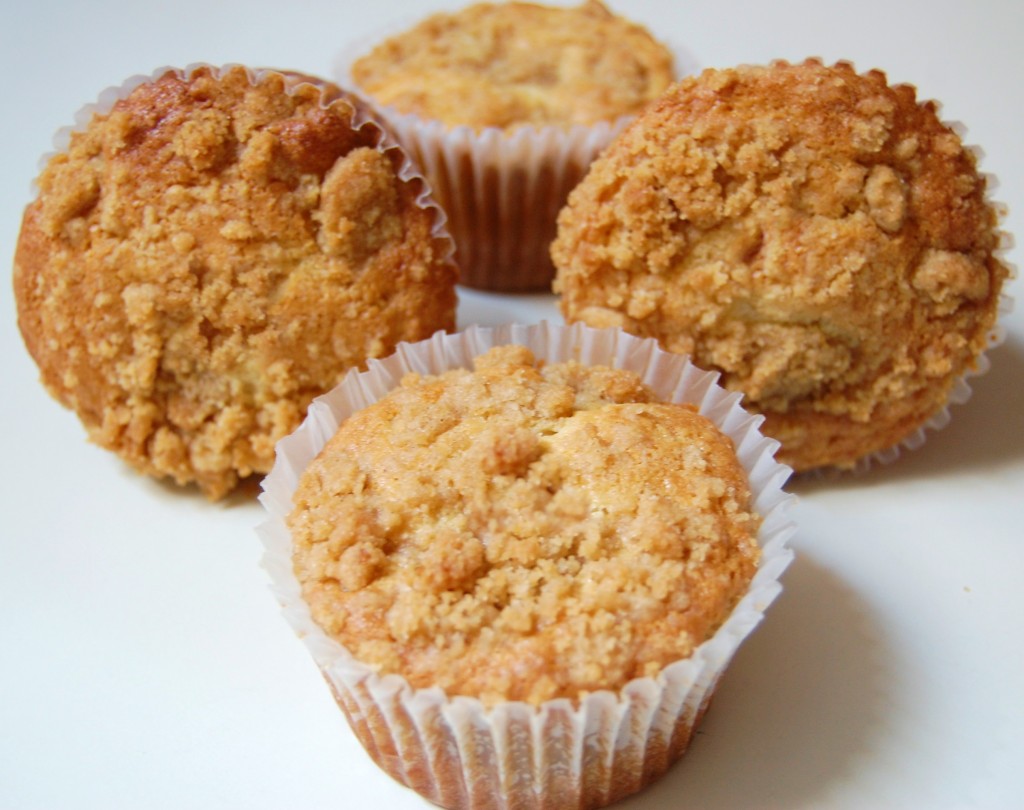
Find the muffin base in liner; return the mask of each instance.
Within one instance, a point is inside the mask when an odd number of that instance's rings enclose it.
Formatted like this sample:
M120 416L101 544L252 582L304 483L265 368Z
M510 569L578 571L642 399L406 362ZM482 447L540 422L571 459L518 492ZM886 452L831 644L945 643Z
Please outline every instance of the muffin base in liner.
M415 344L402 344L392 358L370 362L367 372L351 372L335 390L315 400L301 429L279 443L277 461L260 498L270 517L257 529L265 546L264 564L287 620L305 643L359 740L382 769L431 801L448 808L589 808L603 806L638 791L661 775L685 751L733 654L781 590L779 578L794 556L787 543L795 529L788 515L794 497L782 490L791 470L773 459L778 443L759 433L760 418L741 409L740 397L717 386L717 374L700 370L683 357L659 350L655 341L638 339L618 330L541 323L533 326L472 327L458 334L441 333ZM719 629L688 658L666 666L655 678L637 678L618 691L591 692L578 700L554 699L537 706L511 701L488 708L475 698L446 695L440 688L416 689L398 674L381 675L357 660L313 622L292 568L291 539L285 522L300 475L347 416L384 396L407 373L436 374L455 367L472 367L472 359L496 345L525 344L537 358L549 362L571 360L634 370L663 400L692 403L734 441L738 457L750 480L754 507L764 519L758 536L763 554L748 591Z
M477 131L467 126L447 127L443 124L381 108L380 113L405 149L421 166L449 219L448 226L456 244L456 259L460 268L460 283L476 289L509 292L549 291L555 272L548 252L555 237L557 217L571 190L580 182L594 159L632 118L570 128L525 126L510 132L492 127Z

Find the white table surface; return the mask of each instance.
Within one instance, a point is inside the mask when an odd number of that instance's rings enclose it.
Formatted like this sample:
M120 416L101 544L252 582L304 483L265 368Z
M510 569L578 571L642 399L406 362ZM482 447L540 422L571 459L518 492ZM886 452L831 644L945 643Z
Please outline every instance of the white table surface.
M0 808L423 808L426 803L379 772L355 741L300 642L294 638L267 589L254 528L263 512L250 496L215 504L137 476L111 455L88 444L76 418L45 395L17 331L10 281L0 285L0 422L6 435L0 485ZM690 752L657 786L621 804L623 808L1024 807L1024 309L1003 320L1008 334L968 404L954 408L952 424L895 464L858 478L795 484L798 558L784 578L786 589L757 633L742 647ZM172 4L130 0L0 2L3 123L0 127L0 254L9 262L40 155L50 150L52 134L106 87L165 65L236 62L329 74L339 46L444 5L426 0L400 2L180 0ZM967 125L967 141L984 149L983 169L1001 180L994 197L1011 207L1004 229L1023 234L1024 2L837 2L798 0L745 4L723 0L620 2L613 4L709 66L820 56L886 70L892 81L915 83L922 97L942 100L944 117ZM500 297L463 292L459 324L559 318L551 296ZM1007 290L1022 298L1019 278Z

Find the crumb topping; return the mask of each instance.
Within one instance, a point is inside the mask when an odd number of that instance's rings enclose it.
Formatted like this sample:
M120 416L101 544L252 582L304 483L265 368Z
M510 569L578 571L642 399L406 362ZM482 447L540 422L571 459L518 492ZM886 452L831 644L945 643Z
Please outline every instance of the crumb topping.
M381 104L454 126L513 128L517 126L590 124L635 113L667 87L673 78L672 55L642 27L613 14L599 0L590 0L575 8L561 8L521 2L475 4L457 12L435 14L409 30L388 39L352 66L354 82Z
M541 365L522 347L497 347L477 360L475 371L457 370L433 377L408 376L388 397L348 418L300 480L288 522L294 541L294 567L315 621L364 663L402 675L418 688L439 685L451 694L473 695L490 704L504 700L542 701L620 687L634 677L652 676L669 663L685 657L716 630L748 586L760 555L756 537L760 519L751 509L749 485L728 438L689 406L659 403L633 373L572 363Z
M881 71L858 74L845 62L829 67L810 59L804 63L705 71L674 86L596 162L562 211L552 253L564 315L597 326L618 325L637 335L657 338L669 350L692 355L697 365L722 371L722 384L746 394L746 405L767 415L764 430L782 441L779 459L799 469L825 465L847 466L865 454L894 445L943 406L957 377L973 367L996 320L1000 290L1008 271L997 258L997 213L985 200L986 183L972 153L938 117L935 103L918 103L912 86L890 86Z
M15 281L21 331L51 393L81 416L93 439L147 473L197 483L211 497L223 496L242 477L271 468L274 443L295 429L311 398L334 386L348 368L390 352L399 339L415 340L454 325L454 273L432 233L433 215L414 204L419 189L397 180L394 158L377 150L375 133L353 130L353 105L335 89L271 71L255 82L243 67L219 72L202 67L185 79L174 71L139 87L72 137L68 150L52 158L39 176L39 196L26 210L16 258Z

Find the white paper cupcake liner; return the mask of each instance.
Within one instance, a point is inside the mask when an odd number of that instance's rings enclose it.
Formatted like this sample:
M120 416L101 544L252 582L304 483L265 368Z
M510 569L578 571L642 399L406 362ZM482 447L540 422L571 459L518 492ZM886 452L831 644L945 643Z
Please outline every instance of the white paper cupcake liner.
M265 547L264 564L286 617L307 646L368 754L388 773L432 801L449 808L524 808L599 807L635 792L663 773L685 750L733 654L780 591L779 578L793 557L787 543L795 529L788 515L793 498L782 490L791 470L773 460L778 443L760 434L761 417L744 412L739 399L716 384L717 375L697 369L684 357L661 351L654 341L635 338L619 331L543 323L530 326L472 327L460 334L442 334L415 344L402 344L394 356L370 363L367 372L351 372L335 390L315 400L300 430L279 443L277 463L264 482L261 500L269 515L258 530ZM292 569L291 540L285 521L300 474L348 415L382 397L409 371L432 375L456 367L471 367L473 358L495 345L512 343L528 346L538 359L553 362L571 359L633 370L664 400L692 403L732 438L754 494L754 506L763 519L759 537L763 555L749 590L718 631L688 658L669 665L655 678L634 679L618 692L600 691L574 702L557 698L537 707L513 701L487 709L477 699L447 696L440 688L414 689L399 675L380 675L354 658L313 622Z
M456 242L461 284L478 289L512 292L549 291L555 273L548 251L555 237L557 216L572 189L581 181L591 163L632 118L564 129L556 126L522 127L510 133L494 127L476 131L467 126L449 127L382 107L379 111L401 143L423 169L449 217L449 228Z

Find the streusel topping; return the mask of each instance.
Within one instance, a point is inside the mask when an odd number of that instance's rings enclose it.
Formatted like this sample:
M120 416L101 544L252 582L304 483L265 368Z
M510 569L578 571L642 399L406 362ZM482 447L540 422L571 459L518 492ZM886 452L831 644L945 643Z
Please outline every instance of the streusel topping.
M756 536L761 521L752 508L748 482L729 439L690 406L660 403L632 372L572 363L539 364L524 347L497 347L478 359L474 370L457 370L433 377L410 376L383 400L349 417L301 478L290 517L295 570L315 621L360 660L385 672L399 673L417 687L440 686L450 694L474 695L489 704L504 700L542 701L620 687L633 678L654 675L665 665L686 657L718 628L747 588L760 556Z
M524 2L480 3L453 13L437 13L406 32L391 37L352 65L352 76L357 85L379 103L455 126L514 128L521 125L588 124L634 114L666 88L673 79L673 55L644 28L610 12L599 0L588 0L577 8L553 7Z

